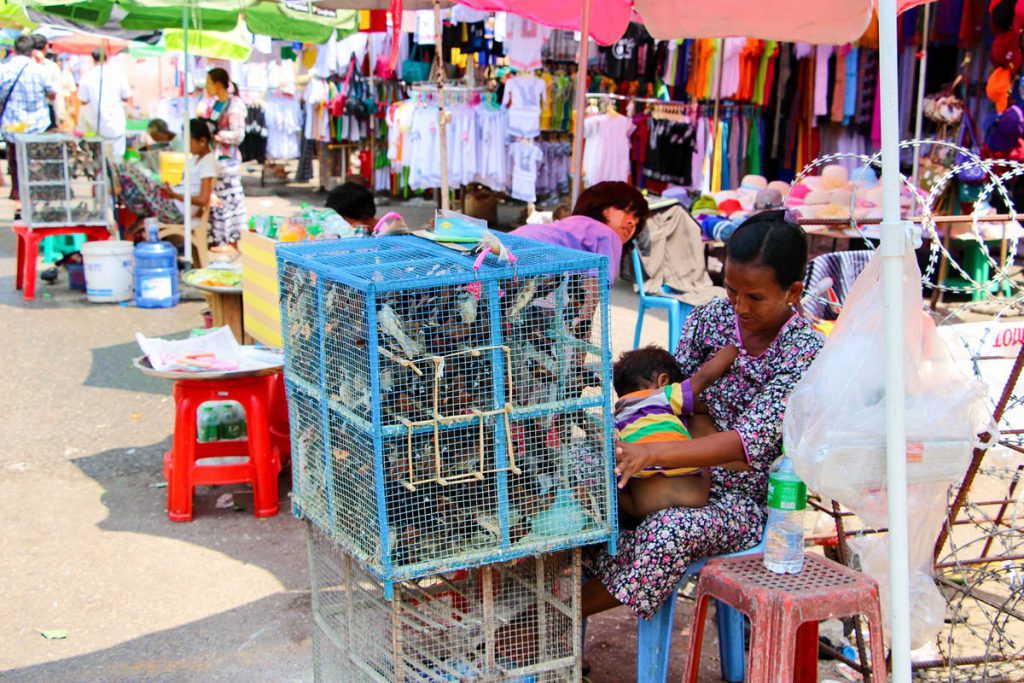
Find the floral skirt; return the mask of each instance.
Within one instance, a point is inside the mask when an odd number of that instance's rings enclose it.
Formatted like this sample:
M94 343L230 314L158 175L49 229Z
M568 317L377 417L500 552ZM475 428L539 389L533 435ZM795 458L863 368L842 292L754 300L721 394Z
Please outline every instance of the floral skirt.
M240 175L234 174L225 174L218 178L215 183L213 192L218 200L211 209L210 216L210 240L213 245L237 243L243 230L247 229L247 215L244 202L245 198Z
M650 618L679 584L689 563L696 559L740 551L755 545L760 541L766 516L765 509L746 494L727 490L716 494L713 487L709 503L703 508L671 508L649 515L635 530L622 532L619 537L617 555L611 557L603 547L592 548L587 557L587 566L590 574L602 582L612 596L629 607L640 617Z

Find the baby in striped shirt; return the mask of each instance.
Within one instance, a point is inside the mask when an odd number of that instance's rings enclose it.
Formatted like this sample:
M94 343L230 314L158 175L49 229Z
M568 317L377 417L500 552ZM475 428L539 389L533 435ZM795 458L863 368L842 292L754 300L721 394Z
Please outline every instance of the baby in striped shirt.
M613 384L619 399L615 406L615 417L618 440L630 443L646 443L691 440L684 418L693 413L694 397L729 371L738 354L737 346L727 346L718 352L689 378L684 378L676 360L668 351L653 345L621 354L613 369ZM620 509L637 520L658 510L674 507L703 507L709 500L710 474L707 468L685 467L668 469L652 466L634 475L619 493Z

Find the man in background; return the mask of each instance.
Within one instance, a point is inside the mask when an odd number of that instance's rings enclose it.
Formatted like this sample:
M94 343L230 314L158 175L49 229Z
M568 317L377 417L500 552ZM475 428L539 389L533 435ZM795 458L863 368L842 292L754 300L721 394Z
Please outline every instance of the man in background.
M51 128L70 133L73 127L72 114L73 107L71 98L77 88L74 78L69 69L62 68L56 60L56 55L50 51L50 41L42 34L33 34L33 39L35 43L33 57L42 68L47 78L54 87L56 95L52 103L52 123Z
M96 48L91 54L96 66L82 77L79 89L79 98L84 106L84 120L88 128L113 147L114 160L123 159L126 148L126 121L125 104L131 99L131 90L121 71L109 67L105 51Z
M31 35L21 35L15 41L14 54L0 66L0 126L7 144L8 166L12 182L10 198L15 201L15 219L20 218L20 200L15 139L16 134L42 134L48 130L51 122L49 105L55 97L55 88L49 81L41 66L31 58L36 43Z

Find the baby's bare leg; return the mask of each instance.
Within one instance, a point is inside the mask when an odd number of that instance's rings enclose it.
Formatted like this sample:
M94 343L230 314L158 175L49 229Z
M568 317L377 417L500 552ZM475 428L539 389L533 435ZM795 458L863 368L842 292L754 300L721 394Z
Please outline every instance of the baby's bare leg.
M685 476L669 477L660 475L639 479L631 479L628 486L631 491L633 505L635 509L634 516L642 517L660 510L675 507L702 507L707 504L710 488L710 479L699 474Z

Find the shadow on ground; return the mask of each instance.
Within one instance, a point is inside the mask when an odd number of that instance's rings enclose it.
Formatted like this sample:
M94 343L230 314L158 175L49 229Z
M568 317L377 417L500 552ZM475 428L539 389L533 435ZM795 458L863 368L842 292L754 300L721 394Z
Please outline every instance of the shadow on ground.
M103 488L101 499L109 514L98 526L105 531L129 532L173 539L206 547L243 562L269 571L289 590L309 590L306 547L302 524L292 516L290 507L291 471L284 470L279 477L280 512L272 518L255 518L251 488L248 484L196 487L193 499L193 522L173 523L166 516L167 491L162 469L163 454L170 448L171 441L170 436L162 442L132 449L113 449L71 461ZM228 507L217 507L217 500L230 493L231 501Z
M310 597L306 593L279 593L222 613L175 628L148 634L99 651L42 664L5 671L0 676L6 682L73 681L102 681L106 683L145 681L262 681L260 672L273 672L273 681L312 681L312 655L310 635Z

